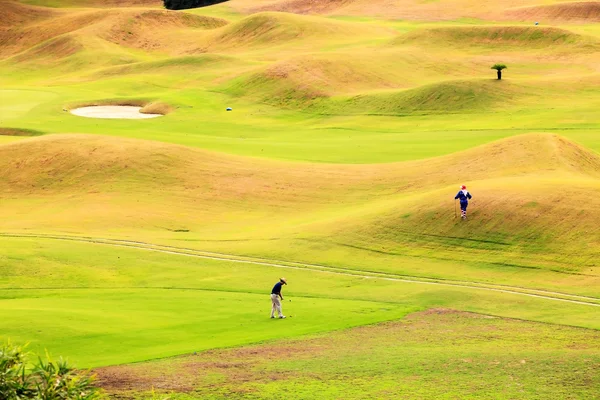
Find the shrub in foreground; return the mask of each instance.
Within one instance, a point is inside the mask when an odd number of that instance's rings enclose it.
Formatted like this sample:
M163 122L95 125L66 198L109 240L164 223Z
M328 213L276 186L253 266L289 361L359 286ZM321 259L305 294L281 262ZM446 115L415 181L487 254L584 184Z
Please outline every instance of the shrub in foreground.
M228 0L164 0L164 4L165 8L172 10L188 9L193 8L207 6L223 2Z
M100 390L94 386L94 377L82 371L77 370L69 366L67 362L61 359L55 362L46 357L47 359L38 358L32 369L28 369L28 354L22 346L13 345L9 342L0 347L0 400L94 400L100 398Z

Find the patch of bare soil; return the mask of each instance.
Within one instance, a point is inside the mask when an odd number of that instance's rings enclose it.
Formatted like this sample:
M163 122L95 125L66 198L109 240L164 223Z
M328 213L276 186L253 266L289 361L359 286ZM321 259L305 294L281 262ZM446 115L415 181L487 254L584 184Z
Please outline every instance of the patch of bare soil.
M154 385L162 383L156 381L156 378L149 375L137 373L132 367L126 366L114 366L116 367L100 368L94 371L97 377L99 385L109 392L117 390L121 391L140 390L154 387Z
M481 318L479 314L471 314L443 308L437 308L412 314L407 317L410 324L398 321L351 329L347 331L295 340L284 340L274 343L256 345L232 349L218 350L210 350L197 354L139 364L100 368L95 371L99 379L100 386L110 393L119 393L119 398L127 397L126 392L142 392L154 389L181 392L189 392L202 385L202 377L218 375L227 387L236 388L245 383L285 380L296 377L298 373L294 371L271 371L268 367L281 360L309 360L336 351L339 344L339 336L352 345L344 345L344 351L351 352L373 343L374 337L397 337L400 330L411 331L418 327L428 327L432 324L440 324L440 317L451 315L456 317ZM240 393L244 393L249 389L239 387Z

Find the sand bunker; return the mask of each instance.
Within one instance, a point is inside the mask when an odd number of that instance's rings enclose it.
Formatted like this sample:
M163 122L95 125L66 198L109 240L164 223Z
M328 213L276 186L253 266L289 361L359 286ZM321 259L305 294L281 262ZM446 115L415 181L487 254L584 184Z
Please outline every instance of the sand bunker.
M91 118L116 119L145 119L159 117L163 114L145 114L140 112L141 107L133 106L89 106L74 109L70 111L74 115Z

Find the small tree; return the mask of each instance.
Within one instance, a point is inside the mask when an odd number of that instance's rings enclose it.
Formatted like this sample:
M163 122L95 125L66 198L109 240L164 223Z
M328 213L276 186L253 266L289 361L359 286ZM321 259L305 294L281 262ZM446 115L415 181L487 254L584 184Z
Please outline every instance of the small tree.
M496 64L491 67L491 69L497 70L497 74L498 80L501 80L502 78L502 70L507 69L507 66L503 64Z

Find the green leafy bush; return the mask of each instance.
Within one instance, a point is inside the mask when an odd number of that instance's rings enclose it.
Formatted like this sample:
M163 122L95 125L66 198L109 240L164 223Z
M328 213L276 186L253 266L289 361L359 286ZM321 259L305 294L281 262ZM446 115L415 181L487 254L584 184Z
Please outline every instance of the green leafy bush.
M28 354L23 346L14 345L7 341L0 349L0 400L91 400L100 399L100 390L94 386L94 377L85 372L77 370L69 366L67 362L61 359L55 363L47 355L45 360L39 357L32 369L27 368Z
M164 4L165 8L172 10L188 9L193 8L201 7L215 4L223 2L228 0L164 0Z

